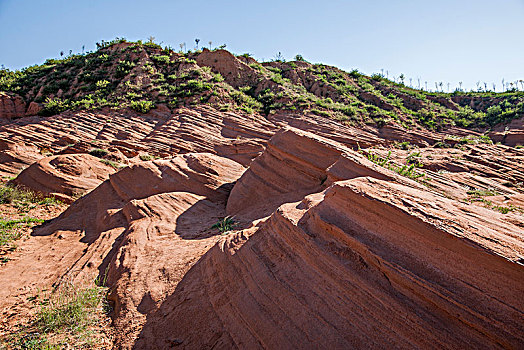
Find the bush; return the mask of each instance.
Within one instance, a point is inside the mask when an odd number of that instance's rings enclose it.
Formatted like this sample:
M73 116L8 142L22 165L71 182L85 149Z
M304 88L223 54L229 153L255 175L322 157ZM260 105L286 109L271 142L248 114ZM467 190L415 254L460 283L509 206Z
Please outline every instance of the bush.
M151 56L151 58L155 63L159 64L168 65L171 61L170 62L170 57L166 55L155 55Z
M16 202L35 202L37 199L36 195L33 192L24 190L19 187L8 185L6 186L0 187L0 204L12 204Z
M130 108L140 113L148 113L153 107L154 109L154 103L150 101L147 101L143 100L141 101L131 101L130 106Z
M48 97L42 109L39 113L39 115L44 116L50 116L58 114L68 109L69 105L67 100L62 100L58 98L50 98Z
M294 59L295 59L295 61L303 62L307 62L306 61L302 55L298 54L297 54Z
M150 155L148 154L140 154L139 157L142 161L149 161L154 158Z
M105 157L109 152L107 150L98 148L94 148L96 149L91 149L89 152L89 154L96 157L101 158Z

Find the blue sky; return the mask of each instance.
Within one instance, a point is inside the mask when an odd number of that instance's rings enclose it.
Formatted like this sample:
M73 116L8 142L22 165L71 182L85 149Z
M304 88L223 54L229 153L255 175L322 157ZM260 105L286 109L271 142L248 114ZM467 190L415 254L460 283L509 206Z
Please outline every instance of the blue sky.
M213 42L213 46L224 44L234 53L250 53L259 60L271 60L279 51L289 60L299 53L312 62L334 65L346 70L356 69L367 74L384 71L390 77L398 77L402 72L417 87L419 77L422 85L427 81L429 87L434 87L434 82L450 83L451 90L461 81L466 89L474 88L478 82L496 83L499 91L502 79L509 81L524 79L524 0L469 0L413 1L409 0L315 1L306 0L298 1L206 1L150 0L146 1L96 0L85 1L75 0L0 0L0 63L11 70L43 62L46 58L59 57L60 51L80 52L83 45L89 50L93 50L97 41L123 37L131 40L144 39L154 35L156 41L179 49L179 43L186 42L188 47L194 47L194 38L201 38L201 43Z

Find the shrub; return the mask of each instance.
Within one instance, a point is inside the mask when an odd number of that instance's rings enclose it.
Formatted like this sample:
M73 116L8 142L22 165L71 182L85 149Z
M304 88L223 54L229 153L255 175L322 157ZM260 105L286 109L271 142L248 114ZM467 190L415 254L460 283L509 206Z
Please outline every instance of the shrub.
M125 76L135 67L135 63L125 60L123 60L119 62L119 64L116 70L116 74L115 74L117 78L121 78Z
M170 62L170 57L166 55L155 55L151 56L151 58L155 63L160 64L168 65L171 61Z
M12 204L16 202L34 202L38 199L33 192L24 190L16 186L9 185L0 187L0 204Z
M118 170L119 169L123 167L121 164L110 160L105 159L101 159L100 162L104 164L112 167Z
M96 149L91 149L89 152L90 155L100 158L102 158L108 154L109 153L107 150L98 148L94 148Z
M297 54L294 59L296 60L294 61L306 62L306 61L302 55L298 54Z
M58 114L68 109L69 105L67 100L62 100L58 98L50 98L48 97L42 109L39 113L39 115L46 116L50 116Z
M110 82L106 80L100 80L96 82L96 87L100 89L107 88L105 87L109 86Z
M150 101L143 100L141 101L131 101L130 106L130 108L140 113L148 113L153 107L154 109L154 103Z

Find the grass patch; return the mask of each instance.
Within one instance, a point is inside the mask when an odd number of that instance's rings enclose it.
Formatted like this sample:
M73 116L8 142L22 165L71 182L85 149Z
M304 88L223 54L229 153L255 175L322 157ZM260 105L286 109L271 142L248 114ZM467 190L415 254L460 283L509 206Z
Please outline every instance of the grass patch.
M44 220L28 217L24 217L20 219L10 220L0 220L0 247L5 246L20 238L21 238L22 232L16 229L21 226L30 226L36 223L43 223Z
M140 160L145 161L149 161L153 159L153 156L152 156L148 154L140 154L139 156Z
M467 194L474 197L493 196L498 195L498 192L497 192L493 190L486 190L476 189L474 190L469 190L468 189Z
M210 228L214 229L218 229L218 231L222 234L226 234L229 232L234 230L234 229L238 224L238 223L234 221L233 217L227 216L221 219Z
M0 187L0 204L14 204L18 202L30 202L32 203L37 201L36 195L32 192L24 190L18 186L7 185Z
M488 208L499 212L503 214L507 214L510 212L517 212L521 214L524 214L524 209L520 207L511 204L507 206L493 204L491 200L488 200L483 198L479 196L474 196L473 198L470 198L466 201L473 202L481 202L485 208Z
M121 163L120 165L120 163L105 159L100 159L100 162L104 164L112 167L116 169L120 169L124 167Z
M407 161L409 163L400 166L394 163L390 160L391 152L390 150L385 158L384 158L377 155L371 152L367 152L366 157L371 161L376 164L388 169L394 171L400 175L407 177L411 179L419 181L425 174L416 170L422 166L421 162L417 162L409 164L411 161L409 157ZM361 149L360 153L364 153Z
M8 349L53 349L86 348L99 348L104 335L100 330L100 326L104 323L108 309L107 298L107 288L99 285L95 282L95 286L78 287L71 283L63 284L50 295L36 298L40 303L39 309L29 325L23 327L20 331L5 338L2 345Z
M0 186L0 204L9 204L22 211L27 211L34 208L38 205L56 205L61 203L60 201L52 197L43 197L38 195L31 191L23 189L21 187L8 184L6 185Z

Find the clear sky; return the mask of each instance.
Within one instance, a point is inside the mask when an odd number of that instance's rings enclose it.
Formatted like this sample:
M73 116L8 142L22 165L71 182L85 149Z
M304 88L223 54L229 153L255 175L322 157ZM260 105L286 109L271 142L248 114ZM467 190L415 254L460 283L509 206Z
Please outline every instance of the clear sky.
M279 51L288 60L299 54L311 62L334 65L345 70L357 69L367 74L387 72L390 78L404 74L416 88L419 77L422 86L426 80L429 87L434 87L434 82L450 83L451 91L462 81L465 88L475 88L477 82L496 83L498 92L503 78L507 81L524 80L524 0L427 0L295 1L262 1L216 0L212 1L178 0L0 0L0 63L7 68L16 69L43 62L48 58L59 57L60 51L80 52L83 44L87 50L94 50L98 41L124 37L130 40L146 39L153 35L157 41L179 50L179 44L185 42L188 48L194 46L194 39L199 38L207 46L210 40L215 47L225 43L228 49L237 54L250 53L259 60L271 60Z

